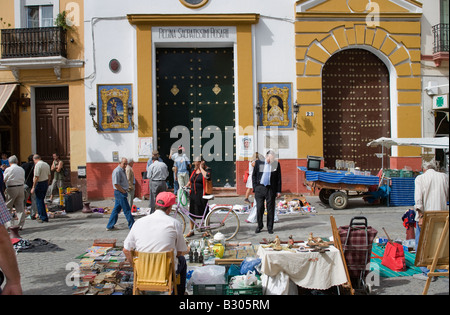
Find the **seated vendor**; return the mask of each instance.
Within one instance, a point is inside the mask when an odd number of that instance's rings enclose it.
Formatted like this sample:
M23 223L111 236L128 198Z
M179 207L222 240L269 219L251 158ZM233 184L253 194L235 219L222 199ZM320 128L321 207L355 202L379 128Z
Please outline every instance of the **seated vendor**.
M133 250L140 252L165 252L173 250L176 256L175 263L177 263L177 272L180 276L180 283L178 286L178 295L184 295L185 289L187 267L184 255L188 252L186 242L183 236L181 224L177 220L170 216L171 207L176 201L176 197L173 193L167 192L162 192L156 196L156 211L152 214L138 220L134 224L124 242L124 249L123 251L129 262L134 261L131 252Z

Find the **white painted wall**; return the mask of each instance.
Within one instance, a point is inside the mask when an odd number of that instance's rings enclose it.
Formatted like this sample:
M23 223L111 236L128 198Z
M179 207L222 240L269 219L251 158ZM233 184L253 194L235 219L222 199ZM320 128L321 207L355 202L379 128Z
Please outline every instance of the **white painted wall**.
M434 137L435 129L435 121L434 112L432 108L433 95L438 94L449 94L449 65L448 61L443 61L438 68L433 61L428 61L422 60L422 108L422 137ZM432 27L437 24L441 23L440 18L440 0L428 0L422 1L423 5L423 15L421 21L421 55L432 55L434 42ZM428 88L429 86L437 88L432 93Z
M87 76L93 76L85 81L86 126L87 162L112 162L112 151L119 151L119 156L123 156L131 158L136 158L137 146L137 132L127 133L98 133L92 126L92 121L89 115L89 105L93 102L97 106L97 84L132 84L133 104L135 105L137 101L136 66L136 42L134 28L126 19L120 19L110 20L100 19L94 20L94 38L95 46L92 45L91 23L86 23L86 67L85 72ZM117 73L110 72L109 63L111 59L117 59L121 65L121 70ZM136 108L134 120L136 121L137 113L136 115Z
M292 96L295 103L296 97L295 48L294 30L295 10L294 5L296 0L210 0L208 4L199 9L190 9L182 5L179 0L134 0L130 1L108 0L85 0L84 16L85 32L85 58L86 63L85 72L89 77L85 82L86 124L87 162L112 162L112 151L119 151L119 156L138 158L138 142L137 131L130 133L98 133L93 127L88 107L93 101L95 105L97 98L96 91L97 84L126 84L131 83L133 87L134 121L137 121L137 115L139 103L137 96L137 83L136 44L135 27L129 23L126 18L127 14L205 14L250 13L260 14L260 22L253 26L254 86L254 107L257 102L257 82L293 82ZM293 130L283 130L278 133L289 138L289 150L280 150L280 158L297 158L297 132ZM120 73L114 74L109 69L109 61L114 58L118 59L122 67ZM259 132L259 146L254 148L261 152L265 151L263 134Z

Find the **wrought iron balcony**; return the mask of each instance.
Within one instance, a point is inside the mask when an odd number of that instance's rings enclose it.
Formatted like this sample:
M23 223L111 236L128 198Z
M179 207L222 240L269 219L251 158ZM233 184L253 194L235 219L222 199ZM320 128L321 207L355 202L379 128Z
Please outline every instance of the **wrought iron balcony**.
M443 52L449 52L449 24L439 23L441 24L434 25L432 28L434 39L433 53L435 54Z
M22 58L45 57L56 56L67 57L67 40L66 31L59 27L44 27L40 28L1 29L1 59L16 58Z

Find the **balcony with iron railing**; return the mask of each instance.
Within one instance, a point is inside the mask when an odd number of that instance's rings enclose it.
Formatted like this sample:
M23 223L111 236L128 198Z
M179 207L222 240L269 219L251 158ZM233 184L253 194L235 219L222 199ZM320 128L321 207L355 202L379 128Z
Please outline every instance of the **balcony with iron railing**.
M2 29L0 36L0 46L1 50L0 55L0 70L10 70L17 81L20 81L20 71L28 69L53 69L57 78L61 79L61 69L66 68L81 67L85 64L82 60L68 59L67 31L61 27L56 27L29 28L9 29Z
M44 27L40 28L30 28L8 29L1 29L1 59L18 58L26 58L43 57L60 56L66 58L67 56L67 40L66 31L61 27Z

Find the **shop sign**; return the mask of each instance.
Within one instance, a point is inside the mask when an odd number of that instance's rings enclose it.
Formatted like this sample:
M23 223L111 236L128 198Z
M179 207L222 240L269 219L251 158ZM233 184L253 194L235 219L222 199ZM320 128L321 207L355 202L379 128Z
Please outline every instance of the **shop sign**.
M236 39L236 32L235 27L154 27L152 30L153 37L155 41L160 42L174 42L181 41L179 42L217 41L234 42Z
M433 107L431 107L435 110L444 109L448 109L448 94L444 94L446 95L437 95L433 97Z

